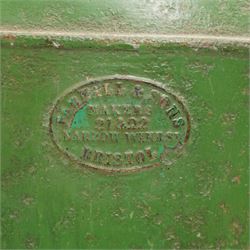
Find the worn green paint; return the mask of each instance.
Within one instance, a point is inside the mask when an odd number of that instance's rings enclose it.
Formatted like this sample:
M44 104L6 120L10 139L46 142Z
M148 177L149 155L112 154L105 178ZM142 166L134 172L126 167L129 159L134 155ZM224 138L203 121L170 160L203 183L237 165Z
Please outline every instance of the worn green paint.
M126 32L171 33L181 33L226 34L249 34L248 24L249 8L249 2L246 0L183 0L176 1L172 0L73 0L27 0L23 1L17 0L1 0L2 4L2 23L5 28L18 28L47 30L51 30L86 31Z
M20 45L11 47L6 44L2 48L2 69L3 75L2 102L2 214L3 248L23 248L35 246L41 248L151 248L192 247L213 248L217 247L240 248L247 246L249 229L247 224L248 202L248 77L248 59L246 50L232 52L177 49L152 50L148 48L128 51L85 48L79 49L27 48ZM170 170L164 167L123 176L116 175L110 176L77 168L72 162L66 160L53 146L49 137L47 127L43 125L48 117L48 112L55 98L69 87L86 78L114 74L116 73L137 75L158 80L166 84L186 99L192 118L192 135L185 154Z
M85 106L85 107L79 110L76 114L72 123L71 129L72 128L80 128L85 127L87 126L88 128L88 122L86 118L86 112L85 110L87 106Z
M17 36L6 36L2 39L1 62L2 79L1 100L1 204L2 249L27 248L53 249L142 248L148 249L189 248L200 248L247 249L249 237L249 180L248 169L249 107L248 50L240 46L214 47L199 49L177 44L146 43L136 46L120 42L79 39ZM162 82L178 95L184 98L192 119L191 136L183 154L169 169L164 166L130 174L106 174L82 168L65 158L53 145L48 129L49 113L54 102L65 90L86 79L115 74L131 75L153 79ZM83 1L57 1L28 1L2 0L2 28L52 29L84 31L83 22L87 31L99 31L104 28L109 31L160 32L197 32L207 34L247 34L247 1L185 1L201 7L196 18L184 21L172 21L169 27L165 25L169 18L167 14L144 21L147 13L144 1ZM111 13L119 2L124 9ZM60 48L53 47L53 42L60 43ZM136 3L134 9L130 11L131 3ZM97 8L103 15L96 15Z

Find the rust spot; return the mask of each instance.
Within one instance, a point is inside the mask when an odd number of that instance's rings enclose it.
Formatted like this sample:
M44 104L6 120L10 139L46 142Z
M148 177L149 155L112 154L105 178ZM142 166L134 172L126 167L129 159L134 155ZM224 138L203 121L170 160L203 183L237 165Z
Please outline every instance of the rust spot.
M225 125L231 124L235 122L236 118L236 115L232 113L225 113L222 118L222 124Z
M230 226L232 226L232 230L235 235L240 236L238 235L242 234L243 229L241 224L237 221L233 221L232 225Z
M243 94L241 95L250 96L250 88L249 87L245 87L247 88L242 89L241 93Z
M31 237L30 237L26 239L25 242L25 247L28 249L32 249L37 248L37 240L35 238Z
M32 197L26 196L22 199L22 203L26 206L28 206L33 205L31 204L35 201L34 200Z
M227 206L226 206L224 202L219 205L219 206L223 211L223 213L228 213L228 209L229 210Z
M14 41L16 40L16 35L11 34L7 34L3 36L4 41L5 40Z
M86 240L90 242L94 241L96 238L93 234L89 233L86 233L85 237L85 241Z
M213 116L213 113L210 109L208 112L208 116L211 117Z
M213 140L213 142L212 140L213 144L215 144L220 150L224 149L224 143L222 141L218 140Z
M240 184L240 177L241 179L240 175L233 177L232 180L233 183Z
M9 218L12 220L16 220L19 216L19 212L16 210L14 211L13 211L9 214Z

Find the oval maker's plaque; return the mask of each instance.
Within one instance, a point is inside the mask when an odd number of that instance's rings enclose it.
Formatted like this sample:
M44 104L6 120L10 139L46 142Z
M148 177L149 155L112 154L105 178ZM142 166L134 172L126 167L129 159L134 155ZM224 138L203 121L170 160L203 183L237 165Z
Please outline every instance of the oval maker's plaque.
M50 121L50 134L54 143L59 149L63 153L73 160L84 166L111 172L125 172L171 164L178 156L180 150L188 140L190 131L190 120L189 115L182 101L175 95L166 89L163 84L148 79L131 76L114 75L114 76L105 77L94 79L81 83L68 91L58 98L51 112Z

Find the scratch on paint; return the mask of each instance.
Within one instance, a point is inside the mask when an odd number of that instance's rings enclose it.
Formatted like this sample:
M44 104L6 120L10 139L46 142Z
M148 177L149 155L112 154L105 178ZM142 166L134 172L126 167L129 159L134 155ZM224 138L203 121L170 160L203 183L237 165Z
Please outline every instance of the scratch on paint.
M210 78L209 79L209 84L213 97L215 95L213 86Z

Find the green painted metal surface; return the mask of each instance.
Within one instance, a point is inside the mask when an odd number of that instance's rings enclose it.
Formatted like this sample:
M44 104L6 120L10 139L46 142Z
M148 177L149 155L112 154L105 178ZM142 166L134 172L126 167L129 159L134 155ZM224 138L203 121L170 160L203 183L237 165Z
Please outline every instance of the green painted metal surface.
M2 249L25 249L29 248L50 249L235 249L247 249L249 237L249 144L249 72L248 50L244 44L194 47L183 43L139 42L128 43L120 41L48 36L16 35L5 33L2 37L1 66L2 74L1 105L1 207ZM57 124L52 112L55 107L65 107L69 92L86 84L99 85L92 79L108 79L111 87L110 78L114 77L119 79L121 86L134 93L135 79L151 83L143 87L145 96L149 97L157 84L167 91L162 94L176 96L180 104L172 100L172 104L183 105L190 116L190 135L180 153L171 155L172 164L167 165L159 160L155 167L148 169L141 168L131 172L100 171L87 166L86 161L82 164L67 156L66 151L78 153L79 148L86 143L75 144L70 142L63 152L55 145L50 127L51 120ZM126 2L110 1L54 1L51 9L52 1L12 1L2 1L2 29L46 28L50 19L54 28L60 28L61 6L65 4L67 29L72 26L77 31L85 31L80 24L74 26L74 21L89 12L88 20L96 22L105 20L107 28L109 21L95 16L96 11L109 10L118 2L127 27L122 31L140 31L139 27L128 23L129 12L134 22L136 10L144 11L143 7L123 10ZM108 90L104 88L100 99L100 89L91 89L91 98L87 99L89 105L139 105L136 97L104 95ZM240 19L228 18L228 23L221 33L246 35L246 19L242 14ZM151 104L151 99L144 105L156 105L153 114L161 119L152 118L151 130L165 130L163 110L166 104L158 102ZM93 122L87 129L94 128L95 122L79 108L74 117L71 129L75 129L74 122L84 128L84 122ZM246 9L246 1L229 1L225 5L225 13L237 13L238 9ZM216 3L223 5L223 1L183 1L187 4L202 4L210 10L215 9ZM113 143L100 141L91 145L95 150L113 150ZM139 148L140 144L123 144L114 144L115 151L134 147ZM159 30L166 34L172 29L164 30L164 23L169 16L166 12ZM50 11L49 18L40 23L41 18L47 7ZM98 31L101 26L87 25L85 30ZM222 17L214 13L214 17L223 27ZM216 34L216 30L206 29L207 33ZM153 148L156 144L151 141L146 145ZM112 160L108 167L117 168ZM115 20L117 13L108 12ZM134 6L141 5L141 1L134 1ZM107 31L117 31L114 25ZM70 10L76 10L76 19ZM55 135L62 140L61 132ZM146 18L137 14L136 19ZM144 1L150 5L155 1ZM97 162L101 168L104 163ZM183 26L190 24L182 21ZM31 25L25 22L27 17ZM57 105L56 100L62 101ZM119 168L125 167L120 163Z
M249 34L248 22L249 10L249 2L246 0L180 0L176 1L172 0L82 0L56 0L52 1L48 0L1 0L2 4L2 27L17 28L51 30L55 29L73 31L78 31L125 32L176 33L184 33L188 34L193 33L214 34Z

